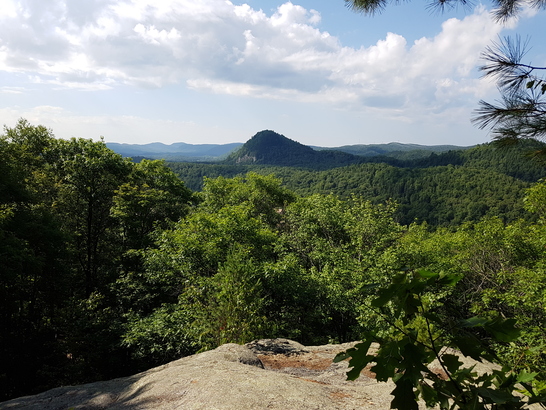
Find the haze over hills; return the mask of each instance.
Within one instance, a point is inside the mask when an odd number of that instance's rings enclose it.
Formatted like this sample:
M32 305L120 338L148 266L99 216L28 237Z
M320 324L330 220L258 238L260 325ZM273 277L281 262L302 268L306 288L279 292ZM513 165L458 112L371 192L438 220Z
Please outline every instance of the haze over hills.
M438 145L430 146L415 144L407 144L395 142L384 144L367 144L349 145L332 148L328 148L312 147L317 150L332 149L337 150L356 155L363 156L378 156L382 155L391 156L396 156L411 152L414 153L420 152L421 154L432 153L430 152L438 153L453 150L458 150L472 148L453 145Z
M168 161L191 162L222 162L229 157L229 161L233 162L235 151L241 148L248 157L243 161L241 156L238 163L244 162L248 163L255 153L264 153L256 158L257 163L267 164L276 155L273 162L277 165L297 165L286 158L287 152L291 152L288 158L295 159L299 163L305 164L311 162L315 163L321 160L332 161L347 165L360 162L360 161L350 156L339 154L339 152L362 157L385 156L408 159L426 157L432 152L436 153L469 148L459 146L449 145L429 146L414 144L391 143L385 144L360 144L329 148L316 146L308 146L301 144L271 130L262 130L245 143L215 144L188 144L183 142L175 143L169 145L161 143L135 144L105 143L109 148L126 157L138 158L163 159ZM315 151L323 151L318 157Z
M156 142L147 144L134 144L106 143L107 147L120 154L126 157L143 157L151 159L164 159L172 161L188 161L192 162L199 161L210 161L217 160L225 156L242 145L242 143L218 144L188 144L183 142L175 143L169 145Z

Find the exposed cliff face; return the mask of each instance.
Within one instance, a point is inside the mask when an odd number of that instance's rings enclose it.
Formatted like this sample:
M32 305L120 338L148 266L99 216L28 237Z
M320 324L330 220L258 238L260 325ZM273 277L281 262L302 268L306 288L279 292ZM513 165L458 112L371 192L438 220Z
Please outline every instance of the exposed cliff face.
M236 162L238 164L244 164L253 163L257 161L256 156L246 155L241 156L237 157Z
M371 372L364 370L360 378L352 382L346 380L347 362L331 363L336 354L351 347L356 343L307 347L286 339L268 339L251 342L244 346L233 344L224 345L214 350L181 359L133 376L78 386L56 388L37 395L24 397L0 403L0 409L28 409L33 410L78 409L94 410L103 409L138 410L147 409L161 410L172 409L234 409L239 410L280 409L390 409L391 393L394 387L393 383L378 383Z

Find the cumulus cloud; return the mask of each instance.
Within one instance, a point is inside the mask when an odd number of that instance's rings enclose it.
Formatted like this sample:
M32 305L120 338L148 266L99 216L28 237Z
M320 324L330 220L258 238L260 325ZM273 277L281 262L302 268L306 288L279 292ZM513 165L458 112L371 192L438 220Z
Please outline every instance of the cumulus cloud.
M320 28L321 14L289 2L282 4L271 14L251 8L248 4L239 5L223 0L103 0L84 2L61 0L7 0L7 5L0 13L0 70L15 73L25 73L39 82L83 90L112 88L121 85L134 85L142 87L159 87L182 83L195 90L260 98L328 103L351 109L369 107L399 109L425 106L438 111L476 97L487 84L479 83L474 72L481 51L502 29L482 7L462 20L450 19L445 22L440 33L433 38L422 38L409 45L401 35L389 33L375 44L357 49L343 46L339 40Z

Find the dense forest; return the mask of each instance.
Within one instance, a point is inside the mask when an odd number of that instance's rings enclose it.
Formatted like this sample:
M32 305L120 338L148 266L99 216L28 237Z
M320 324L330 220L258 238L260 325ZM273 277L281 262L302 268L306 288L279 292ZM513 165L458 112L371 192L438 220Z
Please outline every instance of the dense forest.
M126 375L228 342L244 343L256 338L286 337L308 344L358 340L368 333L385 339L396 330L424 327L422 320L435 320L434 334L442 334L446 344L456 340L451 323L478 315L486 324L514 318L520 338L489 337L474 325L467 327L485 341L496 360L525 375L521 380L544 389L546 382L546 186L543 169L514 154L492 153L489 145L430 158L430 166L366 163L323 170L279 168L243 168L239 165L169 164L147 160L136 163L111 151L102 141L56 139L50 130L21 121L0 138L0 353L0 401L61 385L81 383ZM420 290L419 303L435 310L422 319L390 321L387 313L399 311L382 296L393 279L420 270L458 279L449 282L454 286ZM192 175L192 184L176 175Z
M402 160L396 152L391 156L360 157L357 165L353 156L341 166L329 156L315 156L310 147L305 147L290 140L277 138L272 141L278 150L267 156L267 161L257 164L235 163L233 158L222 163L205 164L172 162L166 164L195 192L203 189L204 177L214 178L220 176L231 178L254 172L264 175L274 175L281 180L284 186L300 196L315 194L333 194L345 200L354 195L363 197L377 205L389 200L397 201L398 206L393 217L404 226L416 222L426 222L431 226L455 226L487 216L497 216L508 222L518 219L523 215L523 196L526 188L546 175L546 168L528 156L545 145L535 141L524 142L514 147L500 149L493 144L486 144L463 150L449 151L438 154L428 151L426 157L414 153L415 159ZM263 152L271 152L270 140L264 141L260 132L238 152L244 158ZM291 161L292 156L279 151L280 139L286 149L302 153L306 166L280 166L276 158L283 157L282 163L294 164L302 161Z

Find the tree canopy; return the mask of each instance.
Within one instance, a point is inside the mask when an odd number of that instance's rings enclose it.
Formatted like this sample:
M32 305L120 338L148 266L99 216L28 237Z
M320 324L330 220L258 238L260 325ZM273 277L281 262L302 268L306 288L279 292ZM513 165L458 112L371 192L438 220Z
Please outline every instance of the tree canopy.
M434 229L425 223L401 224L396 218L397 204L385 195L372 203L366 194L374 193L375 181L402 181L394 189L418 194L418 182L402 178L400 172L385 164L369 164L368 170L355 165L350 181L341 173L330 173L318 181L326 192L298 196L274 176L248 172L245 176L205 178L203 192L193 193L162 161L131 162L108 149L104 143L81 139L59 140L49 130L23 120L0 136L0 216L0 355L0 400L36 393L57 386L101 380L127 375L228 342L244 343L257 338L285 337L312 345L365 339L382 342L376 368L379 380L392 377L399 381L392 407L406 409L420 395L431 405L437 401L463 403L516 403L519 407L546 400L545 347L546 258L544 212L545 181L529 189L519 188L526 197L520 213L530 210L536 218L504 220L492 214L483 219L477 209L462 225ZM436 348L443 346L488 348L488 356L509 368L479 380ZM467 188L466 171L459 175L452 165L430 173L430 189L421 189L428 202L437 205L441 185L451 180ZM436 378L434 388L422 380L422 363L438 355L454 383ZM515 385L523 381L532 398L511 395ZM356 349L355 369L370 362L364 350ZM496 162L478 153L468 152L475 164ZM481 173L473 170L468 181L478 185ZM295 179L316 177L299 173ZM469 354L485 357L474 349ZM454 394L454 386L465 394Z

